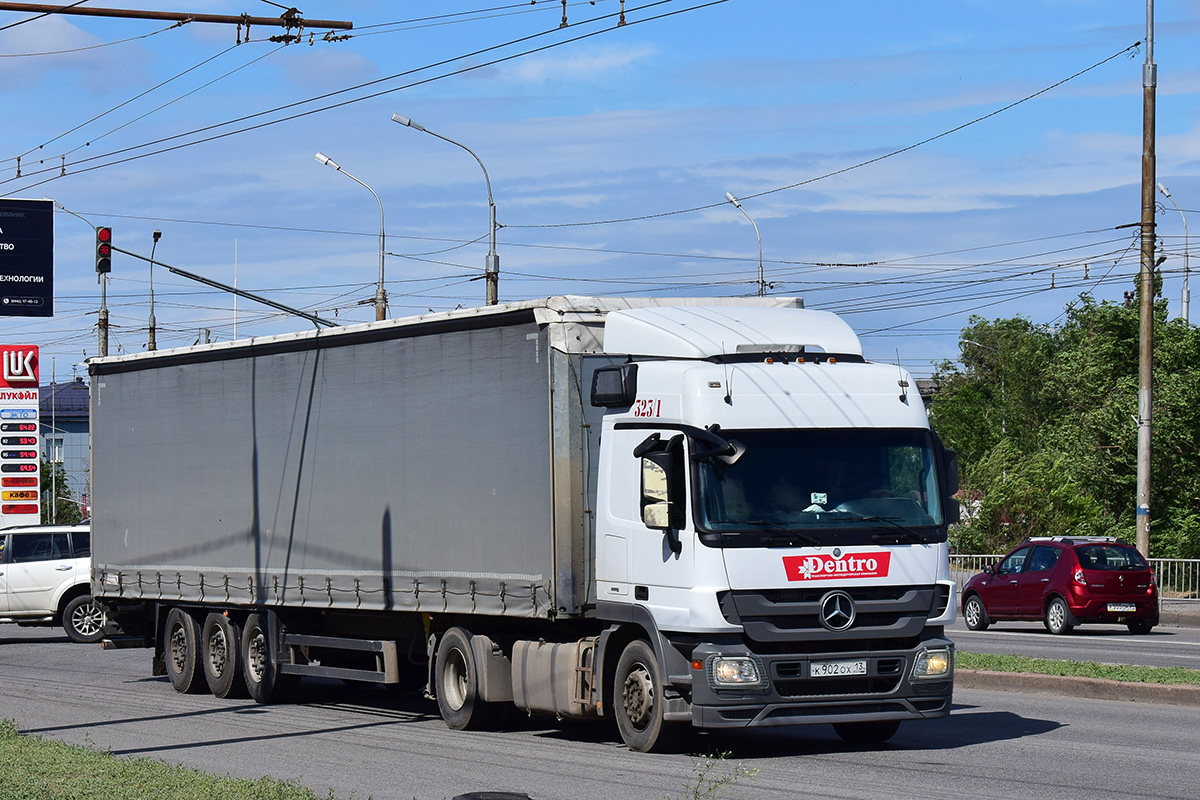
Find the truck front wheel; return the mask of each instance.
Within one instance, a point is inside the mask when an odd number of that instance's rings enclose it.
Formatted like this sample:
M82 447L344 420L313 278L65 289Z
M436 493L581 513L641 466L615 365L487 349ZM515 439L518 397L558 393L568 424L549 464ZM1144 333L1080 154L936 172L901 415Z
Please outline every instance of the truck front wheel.
M197 622L187 611L179 608L172 608L168 613L165 626L165 641L164 650L166 673L173 688L179 693L197 693L205 687L200 677L199 654L199 634Z
M452 627L443 634L437 648L436 661L436 685L439 710L448 727L454 730L478 730L488 728L493 718L493 704L486 703L479 697L477 668L470 644L470 634L461 627Z
M619 732L626 745L633 751L650 752L665 741L664 700L657 658L651 646L643 640L635 640L626 646L618 662L614 682L614 711Z
M201 636L201 663L209 689L217 697L226 698L241 694L244 689L241 665L241 638L239 626L222 613L210 613L206 617Z

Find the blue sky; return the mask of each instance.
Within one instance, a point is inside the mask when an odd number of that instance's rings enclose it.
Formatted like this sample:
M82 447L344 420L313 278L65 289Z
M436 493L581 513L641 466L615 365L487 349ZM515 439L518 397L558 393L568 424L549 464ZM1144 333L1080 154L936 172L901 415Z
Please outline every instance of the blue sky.
M1131 2L953 2L828 4L793 0L626 0L627 26L614 27L620 0L569 1L567 27L560 29L562 2L355 0L304 4L306 17L354 21L350 40L285 46L262 40L280 30L255 27L243 45L229 26L55 16L0 30L0 196L54 199L96 224L112 225L117 246L149 255L152 230L164 231L155 257L174 265L315 311L344 322L372 320L378 252L378 205L365 189L312 158L323 151L378 193L385 207L391 316L481 304L488 217L483 175L473 158L455 146L389 121L395 111L471 148L488 168L498 211L501 301L559 294L719 296L755 294L758 248L753 227L723 196L732 191L760 227L769 293L803 297L809 307L839 312L862 335L868 356L928 375L934 361L957 356L957 334L972 314L1052 323L1081 291L1119 301L1137 271L1136 223L1140 218L1141 90L1145 5ZM1155 59L1158 65L1158 176L1200 231L1200 2L1156 2ZM97 352L92 233L83 221L56 214L56 318L0 318L4 343L39 343L61 379ZM207 331L213 340L241 337L305 329L309 324L230 297L157 270L155 288L159 348L193 343ZM114 352L139 352L146 346L149 297L148 264L118 254L109 287ZM1168 201L1158 218L1171 316L1179 315L1184 249L1182 217ZM270 16L279 10L255 0L199 3L160 0L154 8ZM0 27L30 15L0 12Z

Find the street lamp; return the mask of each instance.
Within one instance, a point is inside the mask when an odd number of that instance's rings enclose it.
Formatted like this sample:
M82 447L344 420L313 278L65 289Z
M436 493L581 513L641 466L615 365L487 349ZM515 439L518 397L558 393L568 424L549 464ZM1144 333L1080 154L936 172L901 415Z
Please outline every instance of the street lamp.
M376 294L374 302L376 309L376 321L384 320L386 316L386 295L384 286L385 276L385 230L383 205L377 193L366 183L346 171L330 158L322 153L315 153L315 158L319 163L328 166L345 175L371 192L379 205L380 219L379 248L379 271Z
M395 112L391 118L394 122L428 134L466 150L477 162L483 171L488 194L490 247L485 260L486 305L495 305L498 301L498 284L499 260L496 250L496 210L489 177L485 166L476 153L461 143L426 128L407 117Z
M155 229L152 235L153 241L149 267L149 282L150 298L149 327L148 350L152 351L156 350L156 322L154 310L154 291L153 276L154 256L157 244L160 239L162 234L161 230Z
M765 286L762 253L762 242L758 227L753 218L747 213L738 200L731 192L725 192L725 199L739 209L753 225L758 239L759 256L758 271L758 296L761 297L765 296Z
M1181 308L1182 316L1186 323L1190 324L1189 315L1190 292L1189 283L1189 242L1186 216L1174 200L1168 188L1160 182L1156 186L1162 194L1169 199L1180 214L1183 221L1184 233L1184 277L1181 301Z

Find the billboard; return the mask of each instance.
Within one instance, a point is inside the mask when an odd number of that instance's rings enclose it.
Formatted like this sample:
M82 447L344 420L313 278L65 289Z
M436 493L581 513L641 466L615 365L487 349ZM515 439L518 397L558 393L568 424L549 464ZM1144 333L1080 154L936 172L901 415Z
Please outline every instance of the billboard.
M0 199L0 316L53 317L53 200Z
M16 525L37 524L40 519L39 359L38 347L33 345L0 345L0 528Z

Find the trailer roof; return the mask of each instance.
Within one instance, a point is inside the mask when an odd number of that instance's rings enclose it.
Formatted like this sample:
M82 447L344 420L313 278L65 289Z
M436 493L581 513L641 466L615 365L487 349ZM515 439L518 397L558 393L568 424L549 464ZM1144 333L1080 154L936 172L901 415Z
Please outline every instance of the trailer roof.
M339 339L388 338L388 333L401 334L401 330L426 326L432 329L450 330L506 324L504 317L530 320L545 325L560 323L600 327L608 313L619 310L669 306L739 306L765 308L803 308L803 301L798 298L774 297L766 298L598 298L568 295L517 301L489 306L474 307L350 325L159 350L88 359L89 368L123 365L131 366L137 362L204 354L220 357L219 353L319 340L329 345L337 345ZM552 336L552 345L564 350L575 350L568 337Z

